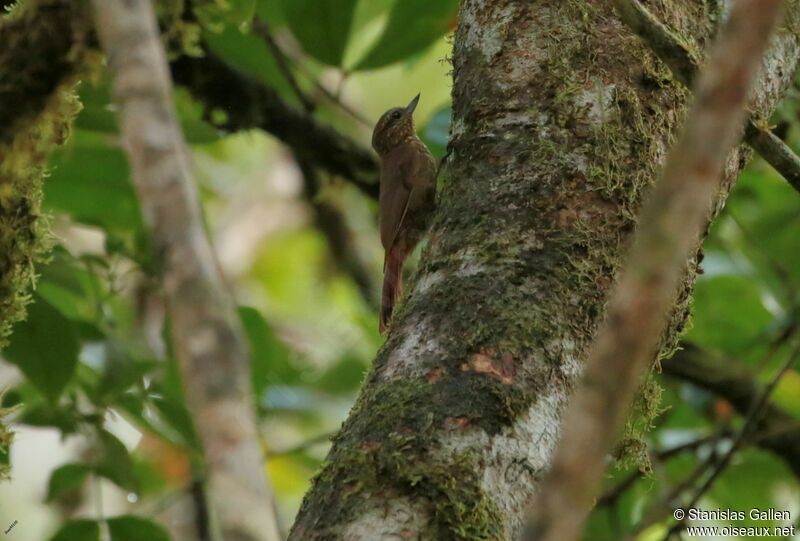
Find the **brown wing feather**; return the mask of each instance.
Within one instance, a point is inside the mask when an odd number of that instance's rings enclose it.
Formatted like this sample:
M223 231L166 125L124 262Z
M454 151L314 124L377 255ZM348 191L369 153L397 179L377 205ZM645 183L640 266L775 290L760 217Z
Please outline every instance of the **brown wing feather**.
M385 250L389 250L402 224L411 195L411 183L419 166L419 157L412 147L402 144L382 159L379 202L380 212L379 216L381 240Z

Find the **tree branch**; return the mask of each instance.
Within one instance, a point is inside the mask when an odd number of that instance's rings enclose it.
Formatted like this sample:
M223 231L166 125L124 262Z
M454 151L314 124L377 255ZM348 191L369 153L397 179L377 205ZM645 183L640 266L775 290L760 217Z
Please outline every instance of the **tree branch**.
M249 363L243 333L212 248L205 233L189 160L172 102L168 67L151 4L146 0L94 0L97 28L114 77L114 97L119 113L122 140L130 161L135 185L146 221L151 230L153 247L167 298L173 341L187 391L188 405L200 434L205 454L213 538L255 541L277 541L280 537L271 494L265 481L254 416L249 393Z
M208 107L208 116L214 108L224 111L227 117L221 128L230 131L259 128L272 134L289 146L298 157L308 160L332 174L341 176L351 181L363 192L374 199L378 197L378 171L377 160L372 152L329 126L317 122L314 118L285 102L273 89L234 70L211 52L207 51L202 58L182 57L172 63L171 68L176 82L186 87Z
M662 370L665 375L685 381L727 400L740 415L747 415L754 407L760 397L760 391L751 374L739 369L734 361L717 362L712 360L710 354L691 344L685 344L672 358L662 361ZM767 405L764 413L757 422L755 430L759 435L754 442L780 457L795 474L800 478L800 424L789 414L774 405Z
M632 29L669 68L678 80L688 87L692 86L700 64L699 56L683 39L679 34L671 30L661 22L638 0L615 0L615 4L623 22ZM744 136L746 142L764 158L796 191L800 192L800 159L791 148L767 128L762 128L756 120L748 118Z
M331 203L320 199L321 182L317 170L307 159L297 158L298 163L303 179L303 194L313 213L314 224L327 240L330 252L338 267L352 279L366 305L376 310L379 308L379 301L376 297L377 287L373 279L373 275L362 259L355 244L345 216L337 206Z
M548 475L535 502L526 535L529 540L568 541L578 539L604 467L605 456L624 417L640 376L653 358L682 274L708 221L709 211L718 192L724 163L739 137L749 90L753 84L781 5L779 0L738 0L705 69L698 81L695 103L689 114L687 127L668 159L663 175L643 210L631 252L609 304L606 321L598 332L589 355L583 381L570 403L562 424L563 432Z

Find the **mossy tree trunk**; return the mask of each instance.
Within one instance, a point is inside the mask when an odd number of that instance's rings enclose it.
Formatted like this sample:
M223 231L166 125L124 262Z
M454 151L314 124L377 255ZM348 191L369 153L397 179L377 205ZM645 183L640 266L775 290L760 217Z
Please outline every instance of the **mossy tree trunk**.
M306 498L290 539L512 539L518 537L526 507L548 463L559 433L562 408L581 370L588 346L603 315L607 295L634 228L642 196L655 179L686 112L689 95L668 71L618 19L609 1L553 0L543 2L462 0L454 52L452 154L439 209L419 271L354 408L337 437L326 464ZM766 118L790 81L800 49L796 32L800 4L790 1L783 27L774 41L753 98L752 112ZM706 49L722 16L715 1L682 0L649 6L700 52ZM688 315L688 300L698 263L693 260L688 265L661 347L662 355L671 352ZM721 207L748 154L739 149L730 157L710 219Z

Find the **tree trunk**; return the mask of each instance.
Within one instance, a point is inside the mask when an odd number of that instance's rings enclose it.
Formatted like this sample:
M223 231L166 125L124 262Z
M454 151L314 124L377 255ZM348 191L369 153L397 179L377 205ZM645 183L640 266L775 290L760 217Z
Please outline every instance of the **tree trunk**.
M560 429L560 417L566 398L581 371L587 347L603 314L605 299L632 232L643 193L651 185L683 119L689 96L664 65L620 22L608 1L556 0L538 2L462 0L454 51L452 154L438 213L419 270L361 394L303 504L289 539L513 539L519 534L526 506L547 466ZM756 90L751 111L767 117L790 81L799 48L795 30L800 7L792 1ZM682 0L649 7L701 52L712 37L721 14L713 10L717 3ZM671 351L686 320L696 263L690 261L661 348L662 355ZM719 210L748 153L741 149L731 155L713 213Z

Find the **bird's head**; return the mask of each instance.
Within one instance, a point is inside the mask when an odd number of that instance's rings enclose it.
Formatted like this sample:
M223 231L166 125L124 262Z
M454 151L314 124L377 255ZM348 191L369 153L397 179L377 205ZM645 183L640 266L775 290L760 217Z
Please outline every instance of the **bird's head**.
M372 146L379 155L385 155L397 146L405 141L416 136L413 118L413 113L420 99L419 93L406 107L397 107L389 110L381 116L374 129L372 140Z

